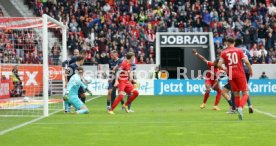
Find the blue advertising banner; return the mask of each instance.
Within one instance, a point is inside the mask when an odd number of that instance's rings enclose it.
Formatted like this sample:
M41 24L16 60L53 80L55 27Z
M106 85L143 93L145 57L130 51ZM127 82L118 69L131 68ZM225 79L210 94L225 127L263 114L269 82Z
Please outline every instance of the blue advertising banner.
M204 80L185 80L170 79L166 80L155 80L154 83L154 95L201 95L205 90ZM276 80L271 80L265 79L261 80L257 79L252 79L251 81L250 79L248 86L250 95L276 95ZM223 89L223 85L228 81L224 80L220 82ZM211 93L212 95L216 92L212 91Z

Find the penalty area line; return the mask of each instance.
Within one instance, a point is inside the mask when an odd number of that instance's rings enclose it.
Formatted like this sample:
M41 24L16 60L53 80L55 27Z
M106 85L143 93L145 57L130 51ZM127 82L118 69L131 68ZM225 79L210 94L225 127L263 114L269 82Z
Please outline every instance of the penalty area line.
M37 118L27 122L21 124L7 129L5 130L0 131L0 135L3 135L7 133L23 127L38 121L43 119L45 118L47 118L43 116L38 118ZM53 115L64 110L65 109L62 109L58 110L50 114L48 115L50 116L46 116L48 117ZM87 102L89 102L96 99L100 97L103 97L101 96L97 96L93 98L87 100Z

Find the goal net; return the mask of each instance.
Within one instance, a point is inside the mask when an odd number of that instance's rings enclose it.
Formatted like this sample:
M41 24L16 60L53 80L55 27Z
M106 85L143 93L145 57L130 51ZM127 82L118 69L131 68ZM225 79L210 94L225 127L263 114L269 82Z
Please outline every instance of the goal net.
M25 121L21 119L29 120L36 117L47 116L52 113L62 110L63 106L62 93L63 95L63 80L61 62L65 60L67 56L66 39L66 25L44 14L43 17L34 17L30 18L22 17L4 17L0 18L0 79L0 119L2 119L1 125L9 124L9 120L20 117L20 120L15 119L20 122Z

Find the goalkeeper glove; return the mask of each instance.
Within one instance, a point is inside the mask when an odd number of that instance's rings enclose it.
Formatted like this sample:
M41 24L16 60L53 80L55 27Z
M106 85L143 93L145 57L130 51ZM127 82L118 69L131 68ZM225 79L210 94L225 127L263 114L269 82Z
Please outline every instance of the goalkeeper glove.
M67 90L63 97L63 100L66 101L69 99L68 93L69 93Z

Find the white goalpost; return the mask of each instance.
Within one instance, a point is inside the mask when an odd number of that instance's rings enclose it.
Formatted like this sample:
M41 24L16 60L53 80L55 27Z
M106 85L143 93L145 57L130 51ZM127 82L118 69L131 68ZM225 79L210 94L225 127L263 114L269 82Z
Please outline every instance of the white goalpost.
M45 14L42 16L43 22L43 27L42 25L43 31L43 46L43 68L44 73L43 82L44 86L43 87L44 107L43 114L44 116L48 116L49 114L49 109L48 105L49 95L48 93L49 89L49 72L48 67L49 69L48 62L48 21L53 23L57 25L62 28L62 61L65 61L67 58L68 53L67 55L66 38L67 40L66 35L67 31L66 30L66 25L63 24ZM64 84L64 82L62 83ZM62 86L64 87L64 85Z
M64 83L63 70L60 64L67 59L67 25L45 14L41 17L0 17L0 68L0 88L9 92L4 93L0 91L0 115L2 122L9 117L47 117L51 113L62 110L63 106L62 96L64 88ZM16 81L14 71L16 65L17 67L17 74L20 81ZM0 125L0 132L4 129ZM31 121L29 119L25 121Z

